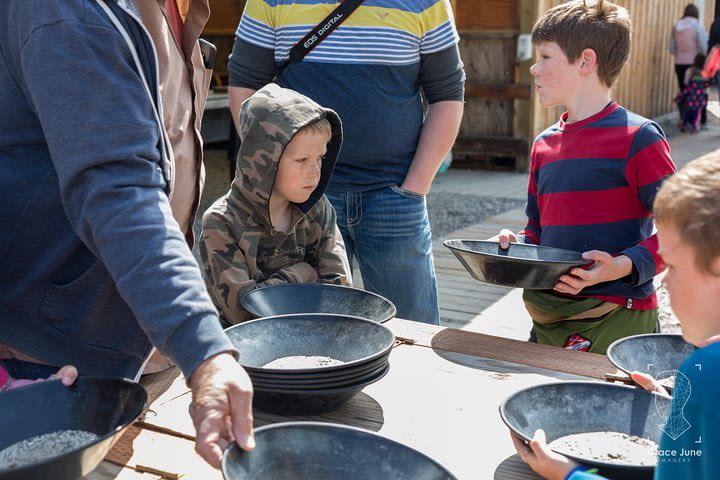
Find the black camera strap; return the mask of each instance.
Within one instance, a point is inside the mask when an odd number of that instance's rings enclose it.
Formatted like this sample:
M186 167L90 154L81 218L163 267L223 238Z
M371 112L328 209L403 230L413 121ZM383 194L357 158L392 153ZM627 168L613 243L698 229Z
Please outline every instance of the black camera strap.
M292 48L288 59L279 66L278 77L289 64L299 62L315 48L349 17L365 0L345 0L336 8L296 44Z

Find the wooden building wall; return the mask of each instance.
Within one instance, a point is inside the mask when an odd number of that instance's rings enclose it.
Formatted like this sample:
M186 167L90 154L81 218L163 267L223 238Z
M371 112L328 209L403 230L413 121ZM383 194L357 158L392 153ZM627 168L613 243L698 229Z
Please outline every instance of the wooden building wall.
M490 167L500 159L512 161L517 157L526 157L528 131L523 131L518 135L518 128L522 128L523 123L517 124L517 100L529 103L530 89L528 82L518 82L518 68L515 60L517 40L521 27L520 11L522 0L453 0L456 24L460 35L459 46L467 77L465 112L458 139L453 150L456 163L462 166L474 166L480 163Z
M677 82L674 69L674 58L669 52L668 47L672 26L680 17L689 0L614 0L614 2L628 9L633 25L633 34L630 58L623 70L613 90L612 98L629 109L645 117L654 118L675 111L676 107L673 100L677 92ZM541 107L535 98L534 103L533 130L536 135L555 122L563 110L559 108L547 109ZM701 20L708 30L714 16L715 9L714 2L706 1L705 6L705 15ZM562 0L538 0L538 13L541 14L553 6L563 3Z
M245 0L212 0L210 3L211 13L210 17L203 31L202 37L214 44L218 48L215 66L213 74L214 78L214 85L226 86L228 81L227 62L234 43L234 36L245 6Z

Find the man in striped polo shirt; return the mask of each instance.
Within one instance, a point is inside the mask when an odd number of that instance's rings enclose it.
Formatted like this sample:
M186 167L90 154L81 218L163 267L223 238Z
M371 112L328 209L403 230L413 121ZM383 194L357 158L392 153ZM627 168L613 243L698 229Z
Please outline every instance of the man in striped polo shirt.
M463 112L464 73L457 46L458 38L448 0L367 0L336 30L299 62L290 64L280 73L278 68L288 57L291 48L340 4L333 0L248 0L238 28L230 63L230 107L237 126L240 104L258 89L275 78L282 86L296 90L338 113L343 122L345 140L327 194L337 213L337 219L350 260L357 258L365 288L385 296L396 304L399 317L435 324L440 324L430 228L425 199L438 168L455 140ZM423 106L423 96L428 104L427 111Z

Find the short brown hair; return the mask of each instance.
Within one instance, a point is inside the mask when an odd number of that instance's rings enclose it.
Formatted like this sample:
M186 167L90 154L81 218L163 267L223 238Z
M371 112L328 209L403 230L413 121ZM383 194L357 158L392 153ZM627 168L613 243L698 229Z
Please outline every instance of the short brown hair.
M654 203L653 213L656 223L675 227L679 233L682 242L692 247L695 252L695 258L698 269L707 273L719 274L711 271L712 262L720 256L720 153L716 152L692 161L663 183L659 190Z
M332 130L330 122L324 117L323 117L303 127L298 133L303 132L307 133L308 132L324 135L327 137L328 141L332 138Z
M631 22L627 10L608 1L600 0L589 3L585 0L578 0L561 4L549 10L535 22L532 34L532 43L556 42L572 64L577 61L584 49L589 48L594 50L597 56L598 78L611 88L629 57L631 40Z

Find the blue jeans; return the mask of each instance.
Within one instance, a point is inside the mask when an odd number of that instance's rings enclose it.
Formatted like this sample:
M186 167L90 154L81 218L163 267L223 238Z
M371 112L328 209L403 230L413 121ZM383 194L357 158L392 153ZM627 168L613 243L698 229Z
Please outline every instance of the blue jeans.
M438 325L440 321L437 286L433 260L431 231L427 213L425 197L392 185L369 191L359 192L331 192L325 193L336 210L338 224L345 244L350 264L355 257L360 269L365 289L379 294L391 300L397 308L397 317Z

